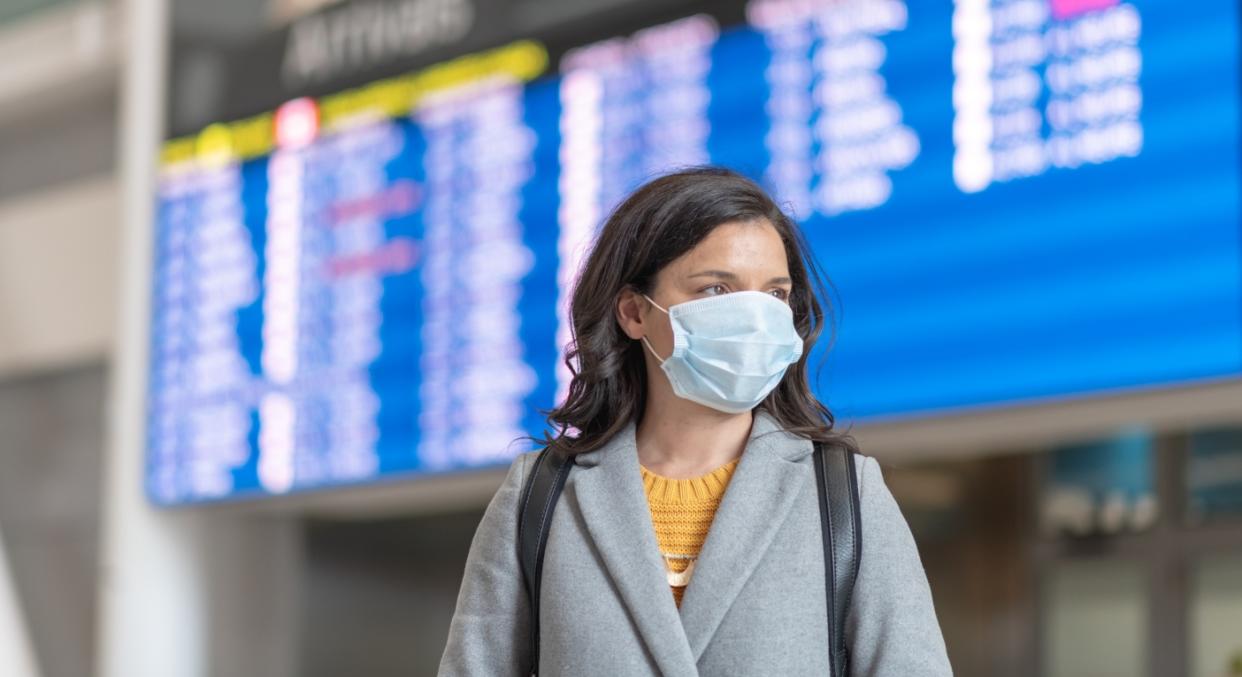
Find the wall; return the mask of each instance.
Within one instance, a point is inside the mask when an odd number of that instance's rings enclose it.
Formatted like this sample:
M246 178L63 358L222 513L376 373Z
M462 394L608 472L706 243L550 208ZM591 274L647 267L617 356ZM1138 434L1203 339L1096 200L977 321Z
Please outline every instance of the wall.
M103 434L103 397L107 375L101 363L0 382L0 520L21 605L44 677L80 677L92 673L98 531L99 475Z

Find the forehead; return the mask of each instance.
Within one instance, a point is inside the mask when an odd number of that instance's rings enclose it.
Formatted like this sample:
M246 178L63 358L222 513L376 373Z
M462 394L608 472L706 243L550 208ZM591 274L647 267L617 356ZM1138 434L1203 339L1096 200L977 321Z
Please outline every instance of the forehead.
M718 226L693 248L669 266L681 274L692 274L697 268L708 267L730 270L740 275L752 272L759 274L788 273L788 264L785 248L778 231L766 219L748 222L730 222Z

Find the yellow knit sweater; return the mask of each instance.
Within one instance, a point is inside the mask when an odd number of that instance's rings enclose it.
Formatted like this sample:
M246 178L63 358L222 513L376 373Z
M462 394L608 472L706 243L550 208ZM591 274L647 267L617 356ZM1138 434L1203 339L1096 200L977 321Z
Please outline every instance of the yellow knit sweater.
M703 476L685 479L668 478L654 473L639 464L659 547L667 567L670 586L676 604L679 609L685 588L693 574L692 566L704 542L717 508L740 458L739 457Z

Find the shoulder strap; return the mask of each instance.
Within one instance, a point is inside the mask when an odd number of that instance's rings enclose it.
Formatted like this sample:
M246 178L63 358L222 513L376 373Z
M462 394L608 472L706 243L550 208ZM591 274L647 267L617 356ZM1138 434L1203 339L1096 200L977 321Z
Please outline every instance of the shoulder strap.
M853 454L845 447L836 447L830 450L815 442L814 457L824 548L824 556L827 579L827 601L832 677L848 677L849 664L848 649L845 639L845 624L861 552L861 537L859 500ZM530 637L531 675L538 675L539 653L539 595L543 556L552 514L573 462L545 448L537 457L533 469L527 478L519 508L518 545L521 568L530 603Z
M849 657L845 634L845 626L861 552L861 534L859 500L853 453L846 447L827 447L817 441L814 446L814 462L817 478L827 580L827 599L831 673L831 677L849 677Z
M574 465L573 460L560 455L545 447L537 456L533 467L526 480L519 508L518 545L520 563L529 601L530 615L530 647L531 675L538 674L539 656L539 596L543 557L552 515L570 470Z

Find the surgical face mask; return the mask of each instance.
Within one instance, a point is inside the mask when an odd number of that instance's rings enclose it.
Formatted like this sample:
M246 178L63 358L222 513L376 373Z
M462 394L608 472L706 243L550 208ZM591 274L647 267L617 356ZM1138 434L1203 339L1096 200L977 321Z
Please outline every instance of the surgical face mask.
M644 294L645 298L669 316L674 338L673 353L667 358L661 359L645 336L641 339L660 364L677 396L728 413L742 413L756 406L778 385L788 366L800 359L804 342L795 329L791 306L767 293L759 291L739 291L675 304L666 310Z

